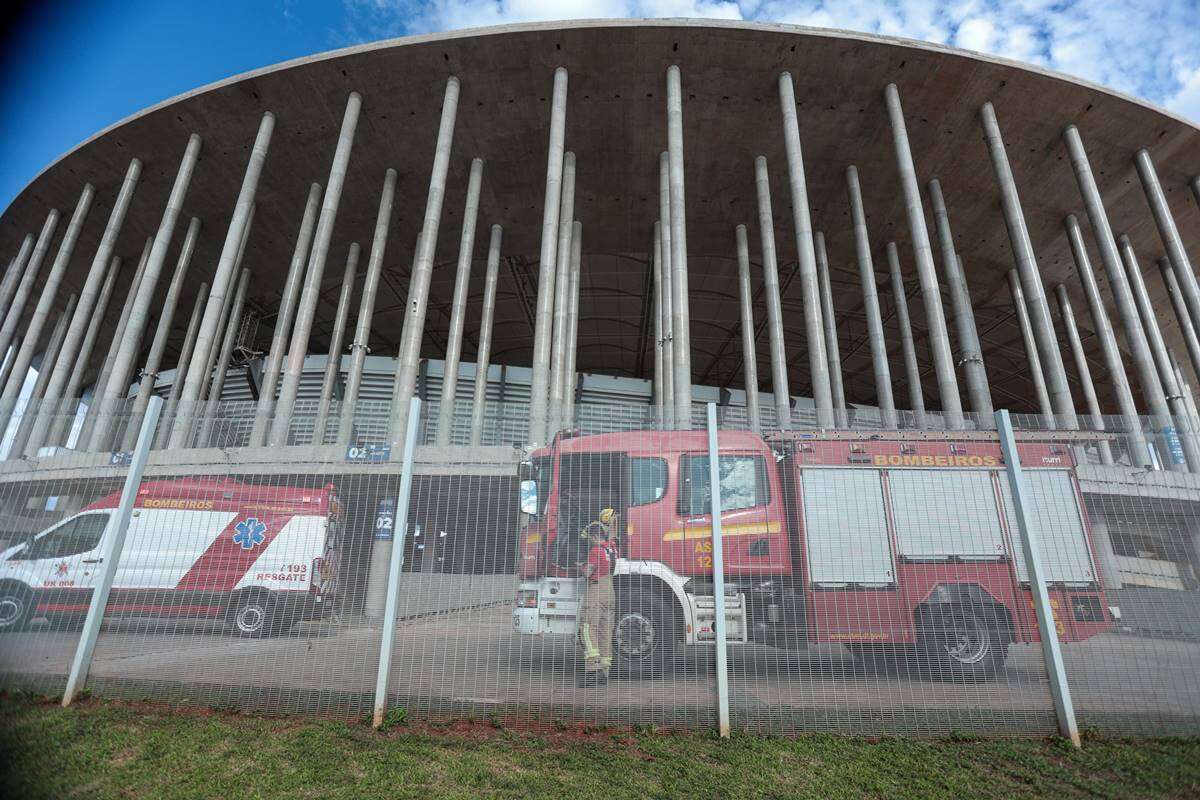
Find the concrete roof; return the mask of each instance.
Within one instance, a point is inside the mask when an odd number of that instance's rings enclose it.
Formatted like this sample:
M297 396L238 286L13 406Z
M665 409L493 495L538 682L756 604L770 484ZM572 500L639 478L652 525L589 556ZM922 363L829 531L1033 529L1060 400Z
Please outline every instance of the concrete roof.
M1200 213L1188 195L1185 182L1200 171L1200 131L1184 120L1102 87L1016 63L918 42L791 26L680 20L630 20L533 24L399 39L314 56L238 76L158 105L105 130L45 169L0 217L0 254L7 260L54 206L68 217L84 181L94 182L98 196L64 286L80 286L128 161L137 155L146 166L117 250L131 264L156 226L188 134L200 133L205 145L183 212L205 223L189 283L192 291L212 274L260 114L270 109L278 118L245 262L254 272L249 304L268 315L259 340L268 338L309 183L325 182L346 97L356 89L364 103L311 348L320 353L326 346L345 254L351 240L369 246L384 169L399 170L397 199L371 343L375 353L394 354L425 194L445 78L459 76L462 90L423 355L442 356L469 162L476 155L486 161L463 359L473 359L488 225L505 227L493 362L529 364L552 75L559 64L571 71L566 146L578 154L577 216L584 224L579 368L583 371L650 377L654 362L646 254L657 209L657 155L665 146L665 70L672 63L682 67L694 377L697 383L741 386L733 226L748 224L754 263L759 252L752 159L762 153L770 164L793 394L809 393L799 282L792 280L796 254L775 78L785 68L794 74L814 228L825 232L830 255L848 400L875 402L843 173L851 163L860 169L898 401L906 396L884 256L886 241L896 240L912 293L916 277L882 93L890 81L899 86L920 181L940 177L968 276L997 405L1030 410L1033 397L1004 279L1013 262L976 110L989 99L997 110L1046 285L1065 281L1072 291L1104 406L1116 411L1060 222L1068 212L1085 217L1059 132L1072 121L1080 127L1115 230L1132 236L1171 342L1179 336L1153 262L1163 252L1131 161L1138 148L1149 147L1190 253L1200 257ZM927 350L919 341L927 403L938 406ZM179 344L192 298L184 295L173 345ZM926 325L916 297L909 302L919 337ZM768 382L766 336L761 335L759 375ZM172 266L186 224L180 223L169 259ZM109 314L117 314L130 265Z

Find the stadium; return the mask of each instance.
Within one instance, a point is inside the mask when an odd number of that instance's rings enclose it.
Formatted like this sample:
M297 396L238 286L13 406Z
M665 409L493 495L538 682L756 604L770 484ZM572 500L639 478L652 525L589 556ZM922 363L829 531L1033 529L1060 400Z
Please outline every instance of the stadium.
M726 427L869 439L887 431L909 441L992 436L998 408L1071 448L1095 549L1095 579L1135 617L1142 591L1146 630L1180 625L1200 576L1200 444L1193 388L1200 376L1200 290L1190 258L1200 246L1200 131L1189 121L1098 85L1015 62L926 43L786 25L678 20L630 20L513 25L385 41L300 59L231 78L153 106L97 134L42 170L0 217L0 252L11 262L1 284L5 438L3 531L15 542L115 487L153 395L166 400L148 463L162 475L233 474L279 485L340 484L352 549L341 566L358 614L381 604L380 561L370 555L380 503L394 495L410 400L420 398L414 517L430 542L411 543L406 570L460 577L489 602L488 575L507 597L520 554L512 541L520 466L531 452L570 433L700 429L710 402Z

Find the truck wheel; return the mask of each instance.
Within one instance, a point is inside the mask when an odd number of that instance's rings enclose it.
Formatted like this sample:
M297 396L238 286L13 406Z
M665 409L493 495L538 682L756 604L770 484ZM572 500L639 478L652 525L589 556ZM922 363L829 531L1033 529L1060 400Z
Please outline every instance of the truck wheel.
M918 647L922 662L921 666L928 667L931 676L936 679L958 681L982 681L994 677L1006 661L1009 644L1008 638L996 623L974 610L958 607L928 611L918 628Z
M22 630L27 626L32 617L34 606L31 593L28 588L17 584L4 584L0 589L0 633L5 632Z
M228 616L228 622L232 633L238 636L249 638L258 638L274 634L276 626L273 605L266 593L250 592L241 595L235 599Z
M672 662L679 638L673 605L651 592L635 589L631 592L625 591L617 594L617 609L613 630L613 671L622 677L637 679L662 676Z

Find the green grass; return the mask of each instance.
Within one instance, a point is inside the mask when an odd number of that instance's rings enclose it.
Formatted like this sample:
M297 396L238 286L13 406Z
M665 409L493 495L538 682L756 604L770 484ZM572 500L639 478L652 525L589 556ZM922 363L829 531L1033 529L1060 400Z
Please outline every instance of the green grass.
M787 739L740 736L724 743L706 735L564 729L538 733L507 730L486 722L417 727L399 724L380 734L362 724L174 711L166 708L89 700L67 710L41 699L0 697L0 797L223 798L475 798L479 797L648 798L971 798L1200 797L1200 739L1119 740L1090 737L1078 752L1057 741L869 740L818 735Z

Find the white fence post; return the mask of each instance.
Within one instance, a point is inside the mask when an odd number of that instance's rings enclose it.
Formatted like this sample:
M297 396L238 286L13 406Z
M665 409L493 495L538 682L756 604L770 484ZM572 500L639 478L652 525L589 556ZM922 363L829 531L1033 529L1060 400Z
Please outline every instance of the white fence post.
M998 410L995 415L996 422L1014 504L1014 512L1021 533L1023 554L1026 566L1055 709L1058 719L1060 731L1076 747L1080 747L1080 739L1068 682L1061 654L1060 644L1045 581L1040 555L1040 544L1038 533L1030 521L1028 514L1032 509L1031 498L1028 494L1008 410Z
M405 536L407 532L415 446L420 423L421 399L414 397L410 400L401 471L401 480L396 505L394 542L391 550L379 661L376 684L373 717L373 728L379 728L382 724L386 708L388 683L397 611L400 577L403 560Z
M121 556L130 519L163 405L161 397L152 396L142 422L123 487L118 508L109 523L101 558L100 574L91 599L79 642L77 646L61 704L67 707L83 687L88 674L96 640L102 623L117 564Z
M723 546L721 520L722 503L721 499L716 404L710 402L707 406L707 422L712 529L712 558L714 602L714 633L715 637L719 733L721 738L728 738L730 734L728 691L725 596L723 569Z

